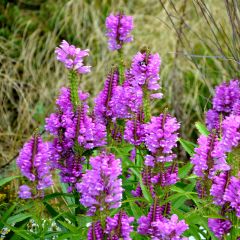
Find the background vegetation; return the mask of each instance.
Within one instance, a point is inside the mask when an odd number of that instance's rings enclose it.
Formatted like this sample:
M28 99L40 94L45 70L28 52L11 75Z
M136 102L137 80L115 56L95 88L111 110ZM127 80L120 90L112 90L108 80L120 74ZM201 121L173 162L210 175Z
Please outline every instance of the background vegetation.
M155 108L157 112L167 107L182 123L181 132L183 138L195 141L197 135L194 125L195 121L204 121L204 111L210 107L210 101L215 85L223 81L227 81L239 75L240 31L239 4L237 0L134 0L128 1L100 0L17 0L13 1L1 0L0 5L0 154L0 176L16 175L14 162L8 164L15 157L23 143L27 140L36 127L43 128L45 116L49 114L54 108L54 100L60 87L66 83L67 74L63 66L55 60L54 50L63 38L83 48L89 48L91 52L88 62L93 66L91 74L84 76L81 83L83 89L95 96L102 87L105 77L110 67L106 62L114 62L114 54L108 51L104 23L106 16L111 12L122 10L127 13L134 16L135 27L134 34L135 42L126 46L125 55L129 63L132 57L142 46L147 45L155 52L159 53L162 59L161 72L161 82L166 101L156 102ZM4 201L8 201L15 192L7 191L8 188L14 189L12 185L2 189ZM12 184L16 184L13 180Z

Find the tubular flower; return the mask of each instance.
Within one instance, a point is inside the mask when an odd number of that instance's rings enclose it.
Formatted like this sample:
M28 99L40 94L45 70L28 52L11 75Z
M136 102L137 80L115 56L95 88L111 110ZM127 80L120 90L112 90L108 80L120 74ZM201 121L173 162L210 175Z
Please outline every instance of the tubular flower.
M215 110L209 109L211 110L207 111L206 116L206 124L209 131L212 131L214 129L219 129L220 125L220 117L219 113Z
M240 92L239 81L237 80L232 80L228 83L224 83L216 87L215 91L215 95L213 99L213 109L219 112L226 113L230 113L232 110L233 106L236 101L240 99Z
M236 214L239 219L240 217L240 191L239 193L240 185L240 179L233 176L230 178L230 182L226 189L225 193L223 197L224 200L230 202L230 206L234 209L236 210Z
M159 205L155 204L153 204L150 208L150 210L147 216L141 216L138 221L138 225L139 225L137 230L139 234L145 235L154 236L154 232L155 230L152 225L154 222L158 222L162 220L163 218L162 214L161 213L161 208Z
M194 173L198 176L203 178L204 176L208 178L212 178L214 173L218 170L229 170L229 167L226 162L226 156L224 152L221 149L217 150L217 145L218 147L219 142L216 135L212 134L208 136L201 135L198 140L199 147L195 148L195 153L193 157L191 159L192 164L194 164Z
M125 84L122 86L117 86L115 90L115 92L109 104L112 110L112 116L116 118L122 118L124 119L129 118L134 114L138 114L139 110L142 105L142 101L143 93L141 88L139 87L134 87L127 85L129 84Z
M55 137L50 146L51 158L53 167L57 167L61 170L60 174L62 182L74 184L82 177L82 164L85 159L79 156L84 149L92 149L92 148L105 145L106 129L104 125L93 121L88 115L88 106L86 102L89 94L78 91L78 95L80 103L74 112L72 101L71 103L71 93L69 88L62 88L59 96L56 101L58 111L50 115L50 117L46 119L46 124L45 128Z
M126 122L124 134L124 139L130 143L134 145L139 145L144 142L145 136L144 131L143 118L141 113L138 114L139 117L132 120L129 120Z
M111 239L121 240L119 239L127 240L131 240L130 234L133 230L133 226L129 225L134 221L134 218L132 217L128 217L128 215L124 212L120 211L120 213L116 214L113 218L107 217L106 222L106 228L105 233L108 235L107 240L113 240Z
M164 162L171 161L175 156L172 152L173 147L177 146L177 139L178 135L177 131L180 127L180 125L175 118L168 115L161 114L159 117L152 117L150 122L146 124L145 124L144 128L145 134L145 143L147 147L152 153L156 155L156 160L159 162Z
M115 93L115 90L118 84L119 79L119 75L118 70L114 70L113 72L109 74L105 82L103 90L99 93L95 100L95 102L94 113L97 119L104 123L108 122L107 121L107 118L111 118L112 116L112 112L111 107L109 104L111 100Z
M210 188L210 193L213 197L213 200L216 205L218 205L223 206L226 202L223 198L225 191L228 186L229 180L229 171L225 171L220 173L219 176L215 176L213 179L213 183L211 189Z
M85 66L83 62L83 58L89 55L89 51L88 49L84 50L79 49L81 48L77 48L73 45L70 45L67 41L63 40L60 45L60 46L56 48L55 52L58 61L63 62L66 68L75 70L79 73L82 74L89 73L90 71L91 66Z
M107 32L106 34L108 38L108 46L110 50L114 51L122 48L123 43L132 42L133 38L130 34L133 29L133 17L131 16L127 16L120 13L116 15L110 14L106 19L106 26Z
M139 218L138 223L139 225L137 230L140 234L149 236L153 239L172 239L176 240L183 239L185 238L180 238L183 232L188 229L188 225L186 224L184 220L178 221L178 216L174 214L174 215L171 216L171 219L168 219L162 216L162 212L161 214L162 208L156 204L152 205L149 212L147 216L143 216Z
M19 198L26 199L32 198L32 194L31 189L29 186L25 185L21 185L19 188L19 193L18 191L19 197Z
M118 178L121 174L121 166L120 159L115 159L115 157L112 153L108 155L104 153L99 156L93 157L90 158L90 163L92 167L92 170L87 170L82 178L82 182L77 184L77 190L81 193L81 197L80 201L84 206L89 208L88 214L93 215L98 210L102 211L108 209L117 208L121 206L122 192L122 180Z
M142 86L146 84L148 89L151 90L157 90L161 87L158 83L159 78L160 79L159 75L159 71L161 62L160 58L158 54L147 54L146 52L140 53L142 52L138 52L133 59L130 71L133 77L129 80L130 84L135 87L138 86Z
M209 218L208 221L208 225L210 229L215 235L217 237L220 239L222 239L223 236L230 232L231 228L232 228L232 224L230 220L226 219L215 219Z
M37 190L41 190L50 186L53 184L50 172L50 168L48 163L49 157L49 152L48 143L43 142L41 137L37 135L33 136L28 142L26 142L21 150L16 162L18 167L20 168L22 174L31 181L37 183ZM20 196L30 196L26 193L30 191L27 187L26 184L20 188Z
M224 121L222 123L222 139L219 144L219 147L223 149L224 152L228 152L232 151L232 149L238 145L240 140L240 131L239 133L240 127L240 116L231 115L227 117L226 117Z
M181 235L188 229L188 225L186 224L184 220L182 220L178 221L178 216L174 214L175 215L172 215L170 219L166 219L165 217L162 221L157 221L152 223L152 225L155 230L153 234L153 236L157 239L169 239L173 240L186 239L188 238L181 238Z
M100 221L98 221L94 223L93 222L88 231L87 237L87 240L103 240L103 238L104 236L102 227Z
M178 175L178 170L177 166L171 166L164 170L164 172L159 173L151 178L151 182L154 184L161 184L159 185L163 187L166 186L173 185L179 180Z

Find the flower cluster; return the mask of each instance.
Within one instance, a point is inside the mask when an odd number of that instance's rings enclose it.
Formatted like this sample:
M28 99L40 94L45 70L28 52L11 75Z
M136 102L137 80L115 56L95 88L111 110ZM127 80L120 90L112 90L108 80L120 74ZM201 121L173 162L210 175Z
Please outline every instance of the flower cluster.
M95 214L96 211L102 211L108 209L117 208L121 206L122 192L122 181L119 177L121 174L121 166L120 159L116 159L114 155L110 154L103 153L96 157L91 157L90 162L92 169L86 171L82 178L82 182L76 184L77 190L81 193L81 197L80 201L84 206L89 208L88 214L91 215Z
M172 149L177 146L176 145L178 135L177 131L180 127L180 125L177 121L176 118L172 117L169 115L162 114L158 117L152 117L150 123L145 124L145 128L144 126L146 136L145 137L145 142L146 146L148 149L152 154L156 155L156 161L159 162L168 162L173 160L176 156L176 155L172 153Z
M57 59L64 64L69 71L69 86L62 88L56 102L56 110L46 118L45 128L50 135L52 140L48 143L44 143L40 137L36 136L26 143L20 153L17 163L24 176L34 183L37 191L42 190L52 184L50 169L57 169L59 173L61 182L66 183L68 190L75 198L79 197L79 202L88 210L80 209L92 218L87 235L88 240L116 239L131 240L134 218L128 215L129 211L122 206L123 186L127 185L124 178L126 175L133 188L132 195L136 197L146 197L153 198L154 202L147 216L141 216L138 220L138 233L153 239L182 239L182 233L189 228L183 220L179 220L177 215L171 215L172 206L168 199L170 192L170 186L178 181L178 167L174 150L177 145L178 132L180 125L175 118L166 113L151 117L150 106L151 100L162 98L159 81L159 73L161 61L157 53L153 54L146 48L137 53L133 58L130 68L125 69L122 47L126 43L132 41L133 18L119 13L115 15L111 14L106 20L108 44L110 50L118 50L120 60L118 66L114 65L105 82L103 89L95 99L95 105L91 113L87 101L89 94L81 91L78 87L78 74L89 73L91 67L84 64L84 58L89 55L89 49L82 50L64 40L55 51ZM131 152L130 160L132 165L136 164L140 172L127 169L128 165L125 157L118 159L111 151L118 156L121 143ZM22 185L19 190L20 197L25 199L32 198L35 193L32 187L27 185ZM223 131L223 140L238 132L238 124L231 131ZM207 171L208 156L206 152L204 165L200 171ZM135 200L138 205L147 208L148 202ZM238 201L231 206L238 211ZM228 194L226 189L224 194L230 198L235 195ZM163 205L159 205L160 200L165 201ZM137 184L134 174L139 178ZM239 107L234 105L236 113ZM237 188L230 184L231 189ZM231 147L237 145L232 143ZM122 165L124 170L122 175Z
M240 100L240 88L239 81L237 80L232 80L228 83L224 83L216 87L215 94L215 95L213 99L213 108L208 111L206 117L206 123L208 127L209 130L215 129L219 129L220 127L220 121L222 121L225 117L230 115L232 113L237 113L238 111L238 104Z
M48 159L49 161L49 156L48 143L44 143L41 137L36 134L35 136L31 138L28 142L26 142L21 150L16 162L18 167L20 168L22 174L30 181L35 183L37 191L45 189L53 184ZM36 190L26 185L22 185L19 190L19 194L20 198L28 199L32 197L32 190Z
M153 239L173 239L171 240L188 239L186 238L181 238L182 233L188 229L188 225L186 224L184 220L182 220L178 221L178 216L174 214L175 215L172 215L170 219L163 217L161 211L161 207L157 206L159 205L154 205L156 204L152 205L149 212L147 216L143 216L139 218L138 223L139 224L138 228L138 232L143 235L149 236Z
M132 64L130 71L130 73L134 76L130 81L131 85L134 86L140 86L147 85L148 89L151 90L157 90L161 87L158 83L159 77L159 73L161 61L159 55L157 54L150 54L145 51L143 52L138 52L133 59Z
M232 228L232 224L230 220L226 219L216 219L210 218L208 221L208 225L210 229L215 235L217 237L220 239L222 239L222 238L225 234L229 233L230 229Z
M133 20L132 16L127 16L120 13L119 13L115 15L111 14L107 17L106 22L107 34L106 34L108 38L108 46L110 50L115 51L113 50L118 50L122 48L123 43L125 43L133 41L133 37L130 34L133 29Z
M228 83L224 83L216 87L215 95L213 98L213 108L207 112L206 120L206 124L210 133L208 136L201 135L198 140L199 147L195 148L195 153L191 160L194 165L194 173L199 177L197 189L199 194L203 197L211 195L213 198L213 203L220 207L219 214L223 217L218 219L209 219L208 223L211 230L217 237L222 239L231 230L232 225L230 217L233 215L240 217L240 197L238 192L240 180L239 179L238 172L240 169L236 169L235 163L232 162L230 152L234 152L239 145L240 139L240 117L239 113L240 91L240 85L238 80L232 80Z
M74 107L71 101L71 90L68 88L62 88L59 96L56 101L57 108L57 112L50 115L46 120L46 125L45 127L48 132L54 136L54 138L50 146L51 153L50 157L54 167L58 167L61 171L60 174L62 182L74 184L81 178L82 172L82 164L86 158L80 154L86 149L91 149L95 147L104 146L106 142L106 129L104 125L98 122L95 122L92 118L88 116L88 106L86 102L88 94L78 91L78 95L80 103L74 112Z
M57 56L57 60L64 63L65 67L69 69L73 69L77 71L78 73L82 74L89 73L91 67L89 66L85 66L83 62L83 58L89 55L89 51L88 49L84 50L79 49L81 48L77 48L73 45L70 45L67 41L63 40L60 46L56 48L55 52Z
M106 220L106 229L105 231L108 237L107 239L117 239L130 240L130 234L133 230L133 226L129 225L134 221L134 218L133 217L129 217L125 212L120 211L120 212L116 214L113 218L107 217Z

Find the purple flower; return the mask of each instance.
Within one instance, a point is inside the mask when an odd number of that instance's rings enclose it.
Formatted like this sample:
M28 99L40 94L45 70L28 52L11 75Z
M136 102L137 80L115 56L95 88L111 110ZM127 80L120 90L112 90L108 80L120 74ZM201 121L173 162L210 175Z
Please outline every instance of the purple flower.
M82 74L89 73L91 67L89 66L85 66L83 62L83 58L89 55L89 51L88 49L84 50L79 49L81 48L77 48L73 45L70 45L67 41L63 40L59 47L56 48L55 52L57 56L57 60L64 63L65 67L69 69L73 69L77 71L78 73Z
M161 114L159 117L152 117L150 122L146 124L145 123L144 130L146 135L145 140L146 147L152 152L152 153L157 155L157 159L155 159L159 162L164 162L169 161L168 155L169 156L173 155L172 154L172 149L177 146L177 139L178 135L177 131L180 127L180 125L175 118L168 115Z
M112 110L112 116L116 118L122 118L124 119L129 118L134 114L138 113L140 108L142 105L142 101L143 93L141 88L139 87L134 87L127 85L129 84L125 84L122 86L117 86L115 90L114 94L109 104Z
M195 149L195 153L193 157L191 159L192 164L194 164L194 173L198 176L203 178L204 176L210 178L212 178L214 173L219 170L225 171L229 170L229 166L226 162L226 156L222 149L218 147L219 142L217 138L217 135L213 134L208 135L210 136L206 136L202 135L199 137L198 142L199 146Z
M233 176L230 178L230 182L227 187L224 195L223 198L225 201L229 201L230 202L230 206L236 210L236 214L239 219L240 217L240 190L239 192L240 186L240 179Z
M218 112L215 110L209 109L211 110L207 111L206 116L206 124L209 131L212 131L214 129L219 129L220 125L219 120L220 120L220 116Z
M90 208L88 212L89 215L93 215L97 210L104 211L102 210L108 209L117 208L121 206L122 192L122 180L118 178L121 174L121 166L120 159L115 159L115 156L112 154L106 155L108 154L104 153L99 156L93 157L90 158L90 163L92 167L92 170L87 170L85 174L83 175L81 183L77 183L77 190L81 193L81 197L80 202L86 207Z
M132 42L133 38L130 34L133 29L133 17L131 16L127 16L120 13L116 15L110 14L106 19L106 24L107 32L106 34L108 38L108 46L110 50L114 51L122 48L123 43Z
M178 221L178 216L175 214L173 214L170 219L166 219L166 218L161 221L157 221L152 223L152 226L155 230L153 234L153 236L157 238L158 239L169 239L174 240L185 239L187 238L181 238L181 235L188 229L188 225L186 224L184 220L182 220Z
M220 172L219 176L215 176L213 179L213 183L211 189L210 188L210 193L213 197L213 202L217 205L223 206L226 202L223 198L225 191L228 185L229 179L229 172L230 171Z
M102 227L100 221L96 221L98 222L92 223L92 224L89 228L88 232L87 237L88 240L103 240L103 238L104 236Z
M232 110L233 106L236 101L240 99L240 94L239 81L237 80L232 80L228 83L224 83L216 87L215 91L215 95L213 99L213 109L219 112L226 113L230 113Z
M25 185L21 185L19 188L19 193L18 191L19 197L19 198L26 199L28 199L32 197L31 188L29 186Z
M230 232L231 227L232 229L232 224L230 220L226 219L214 219L210 218L209 220L208 218L208 225L210 229L215 235L217 237L220 239L222 239L223 236Z
M85 158L81 156L84 151L96 147L102 146L106 144L106 127L102 124L88 116L88 111L89 107L86 102L89 94L78 91L79 103L75 110L71 101L71 94L69 88L62 88L59 96L56 102L58 109L56 113L51 114L49 118L46 119L46 124L45 128L55 137L50 146L51 153L50 157L52 162L52 166L61 170L60 171L61 181L65 183L69 183L73 185L81 179L82 173L82 165L85 160Z
M117 213L113 218L107 217L106 220L106 228L105 233L108 235L107 240L118 239L129 240L133 239L130 236L130 234L133 230L133 226L129 225L134 221L134 218L133 217L129 217L125 212L120 211L120 213Z
M157 90L161 87L158 83L159 78L160 79L159 75L159 71L161 62L160 58L158 54L147 54L146 52L140 53L142 52L138 52L133 59L132 64L130 71L130 72L133 76L129 81L131 85L135 87L138 86L142 86L146 84L149 90Z
M119 79L119 75L118 70L114 70L113 72L109 74L105 82L103 90L99 93L95 100L95 102L94 113L97 119L104 123L108 122L107 121L107 118L111 118L112 116L112 110L110 104L109 104L112 98L115 93L115 90L117 86Z
M22 174L26 177L32 182L36 181L38 190L41 190L50 186L53 184L50 172L50 169L48 161L49 159L49 148L48 143L43 142L41 137L36 135L35 136L31 138L28 142L26 142L20 152L16 162L18 167L20 168ZM27 187L24 187L23 190L26 191Z
M138 223L139 225L137 230L139 234L145 235L154 236L154 231L156 230L152 227L152 223L155 222L161 221L163 218L161 211L161 207L157 204L153 204L150 208L150 210L147 216L141 216L138 221Z
M179 180L178 175L178 170L177 166L172 166L165 169L161 172L156 174L157 175L152 176L151 181L154 184L161 184L159 185L163 187L166 186L173 185Z
M226 117L224 121L222 123L222 138L219 144L220 144L219 147L223 149L224 152L231 152L233 148L237 146L239 144L240 138L240 131L239 133L240 127L240 116L231 115L227 117Z
M143 121L143 117L140 116L143 114L139 113L139 117L132 120L129 120L126 122L124 134L124 139L128 142L134 145L139 145L143 143L145 138Z
M201 135L198 139L198 145L200 145L196 148L195 149L195 153L193 157L191 159L191 163L194 164L194 174L195 174L200 177L204 177L206 169L210 171L213 166L213 160L211 156L211 151L213 151L215 139L214 138L212 135L208 137L204 135ZM209 168L210 166L210 170Z
M152 205L149 212L147 216L143 216L139 218L138 223L139 225L137 230L140 234L149 236L153 239L168 239L179 240L183 232L188 229L188 225L186 224L184 220L178 221L178 216L174 214L175 215L172 215L170 219L168 219L162 216L161 211L162 209L157 205Z

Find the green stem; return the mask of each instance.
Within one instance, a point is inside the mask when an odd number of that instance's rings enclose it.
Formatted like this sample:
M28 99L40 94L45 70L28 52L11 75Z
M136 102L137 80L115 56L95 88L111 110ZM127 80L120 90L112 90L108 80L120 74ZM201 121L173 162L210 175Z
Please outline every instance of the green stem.
M143 87L143 104L144 118L144 122L149 122L151 118L150 103L150 96L149 92L147 88L147 87L146 83Z
M78 76L76 72L77 71L71 70L69 73L70 86L71 94L71 101L74 107L74 110L75 112L79 103L78 90L78 86L77 79L78 81Z
M118 66L119 70L119 84L122 85L124 81L124 66L123 53L122 48L118 50L119 64L119 68Z

